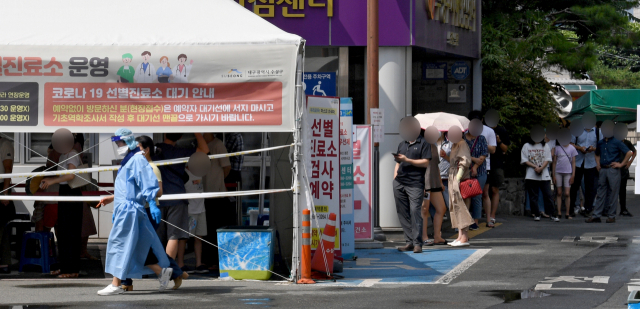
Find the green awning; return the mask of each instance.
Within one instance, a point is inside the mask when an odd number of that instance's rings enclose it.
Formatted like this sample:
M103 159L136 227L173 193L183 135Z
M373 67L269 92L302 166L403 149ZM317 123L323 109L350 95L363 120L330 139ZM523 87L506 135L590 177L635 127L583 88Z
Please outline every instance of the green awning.
M591 111L596 115L598 121L603 121L609 119L618 122L627 122L625 123L635 122L637 117L637 107L640 103L640 89L613 89L609 90L593 90L573 102L572 109L569 115L564 119L573 120L579 118L586 112Z

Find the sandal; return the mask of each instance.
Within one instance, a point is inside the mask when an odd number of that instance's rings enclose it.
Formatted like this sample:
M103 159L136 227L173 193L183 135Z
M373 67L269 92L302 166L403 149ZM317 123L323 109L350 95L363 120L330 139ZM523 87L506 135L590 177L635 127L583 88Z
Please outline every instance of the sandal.
M445 238L444 242L434 242L434 245L448 245L449 243Z
M50 275L57 276L61 274L61 270L55 270L53 271L52 272L51 270Z
M432 239L428 239L424 241L422 246L433 246L434 244L434 240Z
M543 212L542 211L541 216L544 218L550 218L550 216Z
M487 228L494 228L495 226L493 222L488 222L486 225Z
M78 278L79 276L79 274L77 273L73 273L69 274L62 274L58 275L58 278Z
M565 215L565 218L570 220L574 218L569 215Z

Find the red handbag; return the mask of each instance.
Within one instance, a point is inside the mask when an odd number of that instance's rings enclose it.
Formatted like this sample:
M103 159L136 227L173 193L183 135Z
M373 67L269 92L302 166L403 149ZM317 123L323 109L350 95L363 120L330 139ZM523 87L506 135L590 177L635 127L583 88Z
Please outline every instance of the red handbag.
M482 195L483 191L478 180L474 178L470 178L460 183L460 191L463 199L471 198L480 195ZM470 152L472 152L475 147L478 137L477 137L472 147Z
M460 183L460 191L463 199L471 198L482 194L483 193L482 189L478 180L473 178L470 178Z

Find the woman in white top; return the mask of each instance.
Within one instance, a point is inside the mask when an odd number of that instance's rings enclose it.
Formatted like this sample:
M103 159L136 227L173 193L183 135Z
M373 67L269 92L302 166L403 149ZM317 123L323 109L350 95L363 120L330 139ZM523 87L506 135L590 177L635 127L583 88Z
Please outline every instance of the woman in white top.
M57 231L60 269L50 273L56 275L60 278L77 278L79 274L79 268L81 252L81 239L83 216L83 202L78 202L58 201L58 221L55 227ZM43 190L54 184L59 184L59 196L82 196L80 188L73 189L67 184L77 176L74 174L70 174L49 178L43 179L40 186ZM80 157L77 151L73 149L73 144L70 143L67 151L60 156L58 170L72 170L81 165Z
M538 194L541 189L544 203L545 212L549 214L554 214L551 187L551 175L548 167L552 160L551 151L549 147L544 141L544 129L537 127L531 130L531 140L522 147L521 154L521 164L526 166L525 188L529 197L531 208L535 221L540 221L540 212L538 208ZM558 222L558 218L552 215L550 220Z

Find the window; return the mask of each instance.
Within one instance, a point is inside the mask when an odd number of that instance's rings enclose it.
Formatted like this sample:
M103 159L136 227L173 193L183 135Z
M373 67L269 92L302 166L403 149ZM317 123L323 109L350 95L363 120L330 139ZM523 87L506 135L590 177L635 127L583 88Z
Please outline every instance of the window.
M46 162L46 158L48 154L47 150L51 142L52 137L53 133L27 133L26 138L27 143L25 163L42 163Z
M20 144L23 144L29 148L24 150L24 163L45 163L48 155L48 149L51 144L53 133L26 133L24 136L24 143L14 143L16 147L16 154L21 145ZM79 133L76 136L76 143L79 144L79 149L83 150L82 161L86 163L90 161L94 163L98 162L97 152L97 147L91 148L93 146L97 143L97 134Z

